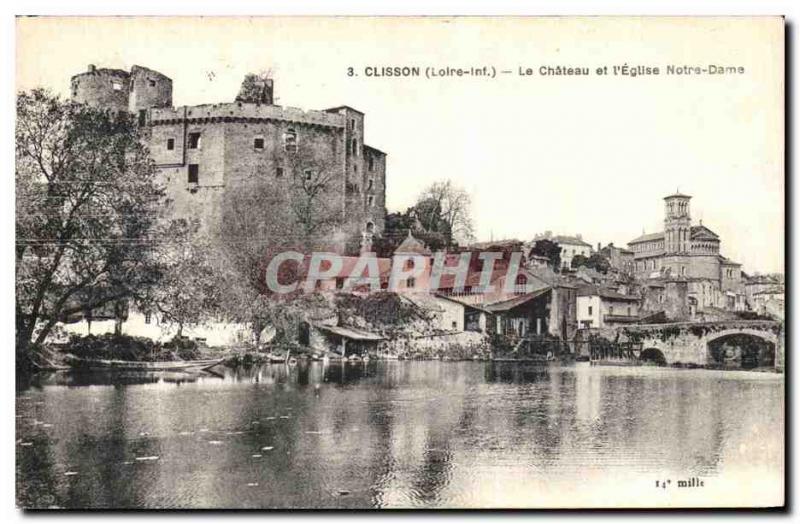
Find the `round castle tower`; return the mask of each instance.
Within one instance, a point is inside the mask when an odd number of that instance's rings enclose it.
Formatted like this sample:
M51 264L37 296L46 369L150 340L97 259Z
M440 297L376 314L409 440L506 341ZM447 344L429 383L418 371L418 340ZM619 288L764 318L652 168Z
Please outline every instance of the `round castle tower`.
M118 69L97 68L90 64L87 71L73 76L71 80L71 97L73 101L116 112L121 111L128 111L134 113L154 107L170 107L172 103L172 80L159 72L139 66L133 66L130 72Z

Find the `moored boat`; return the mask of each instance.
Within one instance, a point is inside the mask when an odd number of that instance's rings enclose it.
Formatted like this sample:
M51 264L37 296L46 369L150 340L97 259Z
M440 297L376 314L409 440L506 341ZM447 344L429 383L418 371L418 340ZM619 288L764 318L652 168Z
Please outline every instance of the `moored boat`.
M208 359L185 361L159 361L155 362L95 359L89 359L77 357L73 355L66 355L64 360L74 369L99 370L156 371L188 371L193 370L200 371L212 368L222 363L224 359Z

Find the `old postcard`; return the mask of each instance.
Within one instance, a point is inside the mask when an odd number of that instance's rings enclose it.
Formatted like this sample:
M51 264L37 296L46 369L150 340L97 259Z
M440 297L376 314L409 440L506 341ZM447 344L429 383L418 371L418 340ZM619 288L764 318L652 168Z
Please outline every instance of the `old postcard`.
M19 17L16 23L16 501L25 509L522 508L759 508L785 505L784 19L776 17Z

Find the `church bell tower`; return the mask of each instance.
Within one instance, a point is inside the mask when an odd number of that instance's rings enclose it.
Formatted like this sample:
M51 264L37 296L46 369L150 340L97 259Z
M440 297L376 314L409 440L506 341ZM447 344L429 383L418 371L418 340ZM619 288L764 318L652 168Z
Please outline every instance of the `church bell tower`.
M664 198L665 204L664 235L664 248L665 254L685 254L689 252L690 244L690 230L691 226L690 207L690 202L691 196L675 193Z

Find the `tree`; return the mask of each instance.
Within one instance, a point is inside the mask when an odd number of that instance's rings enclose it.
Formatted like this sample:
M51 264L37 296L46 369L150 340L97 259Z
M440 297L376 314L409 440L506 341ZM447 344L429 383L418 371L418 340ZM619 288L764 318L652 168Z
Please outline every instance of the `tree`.
M210 256L209 242L197 233L197 224L188 224L184 221L176 221L173 225L172 237L186 239L182 242L176 242L170 249L162 251L161 258L162 268L158 285L152 288L149 294L140 298L139 302L144 309L154 309L161 313L163 321L178 325L177 337L182 337L184 325L201 323L209 318L223 312L220 308L220 283L224 282L213 265Z
M549 239L536 240L530 252L531 255L536 255L545 257L549 259L551 265L556 272L561 268L561 248L559 244Z
M290 250L308 253L314 250L330 249L346 241L339 228L344 222L343 210L334 204L341 201L341 187L333 182L342 166L335 159L301 145L294 151L288 151L282 159L286 168L284 176L277 179L257 170L249 177L230 187L223 198L221 227L218 236L220 251L216 256L219 269L217 277L223 279L221 300L225 307L237 320L250 323L257 337L266 325L274 324L280 312L281 304L291 297L273 295L265 284L264 275L269 261L277 254ZM287 284L300 271L290 263L283 263L279 280Z
M443 233L427 231L416 217L416 211L414 207L409 207L405 213L396 212L387 214L385 219L383 232L373 239L373 250L379 257L391 257L395 250L407 237L409 232L424 243L431 251L438 251L451 245L450 241Z
M585 266L588 260L586 256L581 254L577 254L572 258L571 263L571 268L576 269L582 266Z
M19 355L43 342L59 320L67 316L129 298L157 282L160 265L156 251L163 234L163 223L159 216L166 203L163 189L156 181L154 167L131 116L123 113L115 115L85 106L63 101L43 90L37 89L17 96L16 149L16 297L16 347Z
M247 74L244 79L241 85L240 90L235 100L237 102L267 104L272 104L272 100L273 96L272 91L273 85L271 71L267 70L258 74Z
M573 257L571 265L575 269L582 266L595 270L603 274L607 273L611 267L609 260L606 257L599 253L594 253L587 257L583 255L577 255Z
M461 188L454 185L450 180L435 182L420 194L413 209L417 218L425 230L430 233L440 233L444 235L449 245L458 242L465 243L474 240L471 212L471 199L468 193Z

